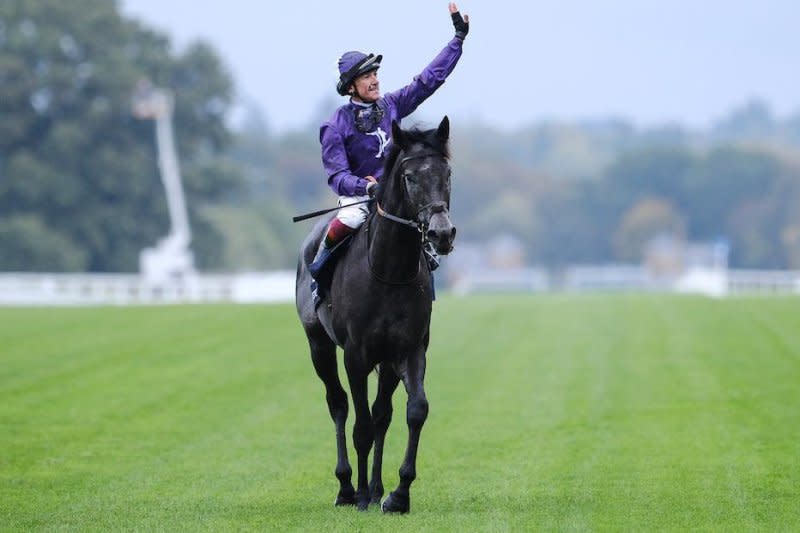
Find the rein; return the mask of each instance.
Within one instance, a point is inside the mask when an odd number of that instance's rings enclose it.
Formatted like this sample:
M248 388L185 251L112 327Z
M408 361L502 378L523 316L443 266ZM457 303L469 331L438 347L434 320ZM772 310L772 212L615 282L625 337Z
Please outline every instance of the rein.
M418 269L413 275L406 279L398 281L390 280L383 277L378 274L373 267L371 253L371 240L368 234L367 239L367 254L366 252L368 266L370 274L374 279L384 284L389 285L399 286L412 284L414 282L418 279L420 274L419 261L417 263ZM370 217L367 221L367 233L369 234L371 227L371 223L374 217Z

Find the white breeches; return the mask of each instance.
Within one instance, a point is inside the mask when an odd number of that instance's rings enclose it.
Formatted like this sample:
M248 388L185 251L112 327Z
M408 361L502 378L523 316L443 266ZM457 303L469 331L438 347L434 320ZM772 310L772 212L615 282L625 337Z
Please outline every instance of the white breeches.
M369 199L369 196L340 196L338 204L340 206L344 205L347 206L339 210L336 216L337 219L350 228L357 229L363 224L369 212L368 203L363 203L356 205L349 205L353 203Z

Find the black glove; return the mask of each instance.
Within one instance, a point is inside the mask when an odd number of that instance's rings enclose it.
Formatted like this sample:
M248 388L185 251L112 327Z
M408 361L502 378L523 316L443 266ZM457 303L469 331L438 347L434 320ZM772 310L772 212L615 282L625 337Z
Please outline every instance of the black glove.
M366 191L367 193L370 198L374 198L378 191L379 186L377 182L370 182L367 186Z
M459 11L451 14L451 16L455 30L455 36L463 41L468 33L469 31L469 23L464 20Z

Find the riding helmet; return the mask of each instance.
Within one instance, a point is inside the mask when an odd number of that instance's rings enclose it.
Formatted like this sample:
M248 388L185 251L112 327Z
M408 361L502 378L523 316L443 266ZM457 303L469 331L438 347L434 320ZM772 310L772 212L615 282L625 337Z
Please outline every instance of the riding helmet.
M338 93L343 96L347 96L349 87L357 77L367 73L379 69L382 58L382 54L375 55L371 53L368 55L358 51L348 51L343 54L338 61L338 67L340 75L336 88Z

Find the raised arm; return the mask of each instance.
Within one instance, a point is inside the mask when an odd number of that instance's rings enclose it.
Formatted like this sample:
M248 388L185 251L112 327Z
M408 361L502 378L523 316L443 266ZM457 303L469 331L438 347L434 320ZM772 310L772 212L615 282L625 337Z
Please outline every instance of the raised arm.
M455 36L422 72L414 78L410 84L385 96L387 100L392 99L396 104L400 118L407 116L413 112L420 104L434 93L439 88L454 69L461 56L463 42L469 31L469 15L461 16L456 3L450 3L448 8L455 31Z

